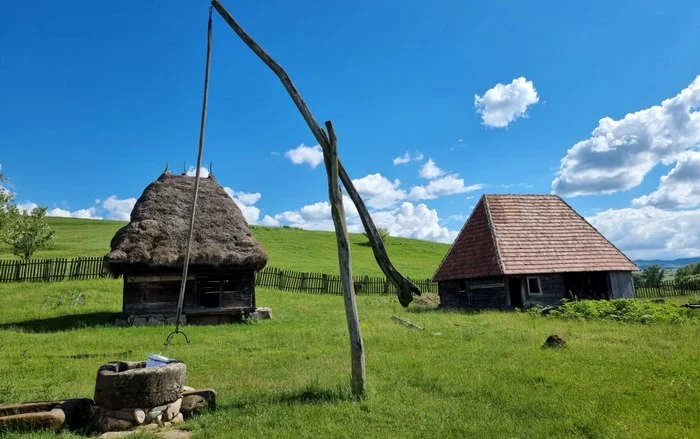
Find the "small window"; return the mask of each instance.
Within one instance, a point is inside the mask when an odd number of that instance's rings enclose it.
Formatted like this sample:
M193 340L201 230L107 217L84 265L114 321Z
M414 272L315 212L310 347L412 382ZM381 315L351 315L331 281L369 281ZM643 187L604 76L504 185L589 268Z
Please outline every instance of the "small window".
M467 285L466 281L460 281L459 284L459 292L463 294L466 294L467 292Z
M542 295L542 293L540 279L536 277L529 277L527 278L528 290L528 294L531 295Z

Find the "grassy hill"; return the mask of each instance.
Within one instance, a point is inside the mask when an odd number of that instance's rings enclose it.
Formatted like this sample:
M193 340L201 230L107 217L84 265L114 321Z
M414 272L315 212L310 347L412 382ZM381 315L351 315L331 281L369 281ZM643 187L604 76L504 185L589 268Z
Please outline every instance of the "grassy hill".
M252 233L262 244L269 257L268 266L291 270L320 272L332 274L338 274L338 267L335 237L333 232L308 231L298 229L252 226ZM48 223L57 231L51 248L38 252L34 257L41 258L91 256L101 256L109 252L109 244L116 231L127 223L120 221L91 220L68 218L49 218ZM425 241L391 237L386 241L387 250L395 266L406 275L415 278L426 278L431 277L449 248L449 245ZM382 274L374 259L366 238L360 234L350 234L354 274L374 276ZM7 248L0 247L0 258L14 258Z

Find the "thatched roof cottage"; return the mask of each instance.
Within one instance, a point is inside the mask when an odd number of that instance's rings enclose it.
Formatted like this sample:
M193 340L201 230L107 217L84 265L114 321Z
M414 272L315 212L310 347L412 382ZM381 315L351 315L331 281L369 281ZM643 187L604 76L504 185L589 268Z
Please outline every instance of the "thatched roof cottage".
M123 313L125 318L136 317L146 318L157 316L171 317L176 315L182 268L186 246L195 178L182 175L172 175L167 171L146 188L134 207L129 224L119 230L111 241L111 252L105 256L105 265L113 276L123 275ZM190 323L223 323L255 310L254 273L266 265L267 257L262 248L252 235L240 209L211 175L200 182L193 241L183 311Z

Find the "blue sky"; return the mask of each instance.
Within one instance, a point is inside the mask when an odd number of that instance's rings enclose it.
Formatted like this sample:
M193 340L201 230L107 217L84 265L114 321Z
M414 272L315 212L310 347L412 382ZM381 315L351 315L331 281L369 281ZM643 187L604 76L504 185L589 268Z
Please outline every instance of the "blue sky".
M222 2L250 33L287 69L320 122L331 118L339 135L339 156L369 202L377 222L396 235L450 242L482 193L558 193L633 258L700 256L700 57L696 56L700 41L700 2L678 1L671 6L655 2L470 2L362 1L345 4L311 1L301 2ZM175 172L195 163L201 100L208 2L178 0L165 3L156 1L7 3L0 18L0 163L21 206L44 205L57 215L125 218L144 187L161 173L167 161ZM250 222L331 229L323 165L312 166L318 158L313 137L276 78L240 41L216 15L205 162L213 161L215 178L231 192ZM359 231L359 222L349 210L350 229ZM407 153L414 161L393 164Z

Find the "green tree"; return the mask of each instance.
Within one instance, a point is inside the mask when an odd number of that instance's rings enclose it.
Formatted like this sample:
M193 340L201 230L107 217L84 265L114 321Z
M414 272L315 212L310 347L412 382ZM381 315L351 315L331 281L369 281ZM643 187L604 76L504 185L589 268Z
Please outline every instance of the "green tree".
M664 277L664 270L661 266L657 265L652 265L645 268L642 273L642 277L644 281L645 287L660 287Z
M7 178L0 172L0 233L2 232L4 224L8 215L8 210L13 199L14 195L9 190L5 188L3 182L7 181Z
M386 243L386 240L390 235L389 231L385 228L378 228L377 231L382 242ZM369 237L366 232L362 234L368 239L368 244L370 244Z
M46 247L52 240L55 232L47 225L45 218L47 209L42 207L36 207L31 212L25 211L20 211L15 205L7 205L3 227L0 231L0 239L11 248L13 254L26 260L30 258L36 251Z

